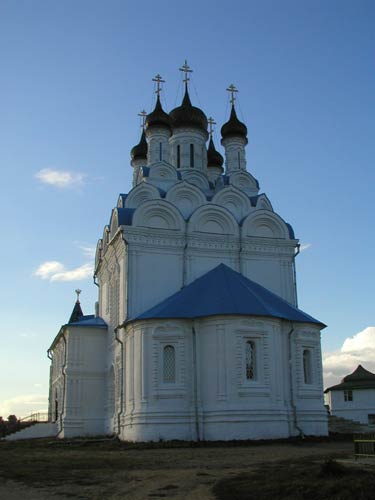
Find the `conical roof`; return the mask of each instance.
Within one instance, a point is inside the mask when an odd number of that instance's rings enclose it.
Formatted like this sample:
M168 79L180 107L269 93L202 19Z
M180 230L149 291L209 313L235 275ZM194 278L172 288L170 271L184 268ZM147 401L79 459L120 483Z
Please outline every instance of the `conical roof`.
M224 139L228 137L242 137L247 140L247 129L246 125L239 120L236 113L233 103L229 120L222 126L221 131L222 138Z
M358 365L358 366L355 371L350 374L346 376L342 379L342 382L349 382L368 381L375 381L375 374L374 374L362 367L362 365Z
M159 94L157 97L156 104L154 109L151 113L146 116L145 125L146 129L153 127L163 127L171 129L170 117L163 109L160 101Z
M81 303L77 300L72 311L70 318L68 323L73 323L78 321L83 317L83 313L80 304Z
M141 137L140 142L131 149L131 156L132 160L145 159L147 158L147 143L144 129L143 129Z
M362 365L358 365L355 371L348 375L343 378L340 384L335 385L328 388L324 391L326 393L330 391L344 390L348 390L361 389L359 390L368 389L375 389L375 374L369 371L362 367Z
M291 321L316 324L324 329L325 325L292 305L282 298L225 265L221 264L200 277L181 290L167 298L155 306L129 321L137 320L165 318L194 318L218 315L234 315L274 317Z
M208 145L207 156L207 166L210 167L222 167L224 160L222 156L215 148L212 137L210 137L209 146Z
M173 128L186 127L197 128L207 133L207 129L208 123L207 118L204 112L200 109L196 107L192 106L187 88L186 87L184 97L181 105L170 112L170 116L171 122Z

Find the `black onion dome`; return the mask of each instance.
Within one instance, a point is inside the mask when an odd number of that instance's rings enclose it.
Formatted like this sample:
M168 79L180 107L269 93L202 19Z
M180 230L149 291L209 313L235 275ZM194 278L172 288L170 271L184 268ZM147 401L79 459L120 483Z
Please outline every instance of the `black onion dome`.
M145 133L143 129L141 137L140 142L131 149L131 156L132 160L145 159L147 158L147 143Z
M151 127L165 127L171 130L170 118L168 114L162 109L162 107L159 96L157 96L156 104L154 109L151 113L146 116L145 125L146 129L149 129Z
M184 97L181 106L174 109L170 112L171 123L173 128L185 127L189 127L196 128L200 129L207 133L207 129L208 123L207 118L203 111L196 107L192 106L188 92L186 88Z
M245 124L239 121L233 104L232 107L230 117L228 121L222 126L221 130L221 134L223 139L229 137L242 137L247 140L247 128Z
M210 167L222 167L224 160L221 154L216 150L211 136L209 143L209 146L207 152L207 166Z

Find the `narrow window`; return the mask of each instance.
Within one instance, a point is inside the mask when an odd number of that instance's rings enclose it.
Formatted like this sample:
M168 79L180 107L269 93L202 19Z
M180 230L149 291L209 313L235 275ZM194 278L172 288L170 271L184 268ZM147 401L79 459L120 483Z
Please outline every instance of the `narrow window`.
M352 390L345 390L344 393L344 401L348 402L349 401L353 401L353 395Z
M115 378L114 369L112 365L111 367L108 376L108 402L107 400L108 408L108 413L111 418L114 415L115 411Z
M303 367L304 383L306 384L310 384L312 383L311 378L311 351L307 349L306 348L303 352Z
M194 144L190 144L190 167L193 168L194 168Z
M175 348L170 345L166 345L163 350L163 383L175 383Z
M246 379L249 380L254 380L255 378L255 342L251 341L247 341L246 344L245 348L246 364Z
M54 420L55 422L58 421L59 413L58 397L57 390L55 390L55 401L54 416Z
M177 145L177 168L180 168L180 159L181 161L180 154L180 145Z
M161 142L159 142L159 160L161 161L163 158L163 146Z
M241 169L241 164L240 153L239 150L237 154L238 162L238 168Z

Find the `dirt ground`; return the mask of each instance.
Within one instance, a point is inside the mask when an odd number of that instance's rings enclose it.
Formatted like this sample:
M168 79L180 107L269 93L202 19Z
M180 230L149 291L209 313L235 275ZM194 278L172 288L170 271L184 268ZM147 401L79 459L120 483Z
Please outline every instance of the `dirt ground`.
M266 442L233 443L227 444L219 443L196 446L186 443L163 443L155 445L129 445L117 442L75 441L68 442L45 440L0 442L0 500L15 500L27 498L27 500L59 500L76 498L93 500L122 499L138 500L157 498L196 500L211 500L219 497L214 495L213 488L223 480L229 480L253 471L264 471L264 477L271 481L269 474L275 464L288 462L290 467L304 460L307 468L312 463L323 462L330 458L353 462L353 445L351 440L341 441L328 440L324 441ZM232 494L229 498L243 498Z

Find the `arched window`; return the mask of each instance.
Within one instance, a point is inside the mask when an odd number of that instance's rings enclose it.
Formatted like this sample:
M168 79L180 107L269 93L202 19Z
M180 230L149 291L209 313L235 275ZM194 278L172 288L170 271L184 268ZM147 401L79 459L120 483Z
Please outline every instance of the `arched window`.
M312 383L311 362L311 351L307 349L306 348L303 352L303 369L304 383L306 384L310 384Z
M180 145L177 145L177 168L180 168L181 162L181 158L180 149L181 151Z
M176 379L175 355L175 348L170 345L166 345L163 350L163 383L175 383Z
M245 346L246 370L246 379L249 380L254 380L255 378L255 367L256 351L255 342L253 341L247 340Z
M190 167L193 168L194 168L194 144L190 144Z

